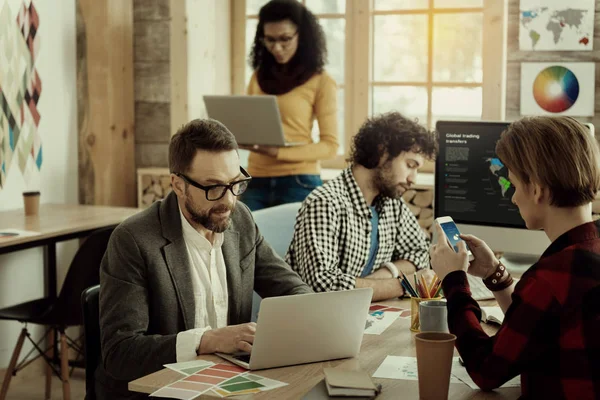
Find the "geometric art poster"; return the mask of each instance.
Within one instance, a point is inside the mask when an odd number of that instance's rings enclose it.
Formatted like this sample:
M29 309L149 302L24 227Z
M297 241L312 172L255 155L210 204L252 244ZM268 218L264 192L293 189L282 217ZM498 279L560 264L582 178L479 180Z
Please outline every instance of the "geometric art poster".
M32 174L38 173L42 164L42 148L41 141L38 131L40 116L37 107L42 88L40 79L35 64L40 46L40 40L37 34L39 26L39 16L32 1L27 5L24 1L15 19L12 15L6 1L0 11L0 190L5 184L7 175L18 171L10 171L11 166L18 167L26 183L32 178Z
M529 51L593 51L595 0L520 0L519 38L520 50Z
M594 115L595 93L595 62L573 62L567 63L555 62L533 63L521 63L521 115L525 116L534 115L563 115L584 117Z

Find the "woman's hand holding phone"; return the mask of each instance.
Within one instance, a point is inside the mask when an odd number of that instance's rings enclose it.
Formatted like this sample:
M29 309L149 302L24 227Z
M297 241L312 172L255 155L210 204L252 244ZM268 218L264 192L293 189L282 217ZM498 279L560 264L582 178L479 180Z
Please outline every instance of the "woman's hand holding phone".
M445 240L445 235L443 229L437 221L434 223L438 239L437 244L432 245L430 250L431 266L442 282L446 275L454 271L461 270L468 271L469 257L466 242L462 240L458 242L457 246L458 250L457 252L452 248L448 240Z
M495 270L499 262L490 248L484 241L472 235L466 235L460 234L460 238L466 242L474 257L474 258L469 264L468 273L474 276L484 279L490 276Z

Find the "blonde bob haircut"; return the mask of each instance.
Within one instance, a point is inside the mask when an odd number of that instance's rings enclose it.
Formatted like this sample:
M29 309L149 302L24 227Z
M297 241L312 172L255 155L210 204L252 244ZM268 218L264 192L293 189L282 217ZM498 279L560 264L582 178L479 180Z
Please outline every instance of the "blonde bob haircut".
M600 154L597 142L587 127L573 118L562 116L544 116L540 117L525 117L510 124L496 145L496 153L505 166L524 184L535 183L550 190L550 204L557 207L577 207L593 201L600 186Z

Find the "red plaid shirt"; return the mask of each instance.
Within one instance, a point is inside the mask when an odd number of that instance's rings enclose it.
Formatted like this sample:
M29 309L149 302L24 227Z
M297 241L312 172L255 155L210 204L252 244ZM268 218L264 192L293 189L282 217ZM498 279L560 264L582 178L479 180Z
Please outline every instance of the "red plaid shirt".
M520 373L523 398L546 399L600 399L600 221L581 225L565 233L550 245L538 262L525 273L515 287L511 305L507 311L503 324L495 336L490 337L482 329L480 323L481 312L477 302L472 299L465 272L457 270L447 275L443 282L443 289L448 302L448 321L450 331L457 336L456 346L470 375L478 386L484 390L493 390Z

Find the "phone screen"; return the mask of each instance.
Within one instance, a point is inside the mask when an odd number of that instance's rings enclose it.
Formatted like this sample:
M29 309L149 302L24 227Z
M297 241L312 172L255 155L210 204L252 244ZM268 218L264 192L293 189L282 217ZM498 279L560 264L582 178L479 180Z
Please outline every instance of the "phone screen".
M458 228L454 222L450 221L451 222L445 222L440 224L446 235L450 243L456 252L458 252L458 248L457 246L458 242L462 240L459 235L460 235Z

